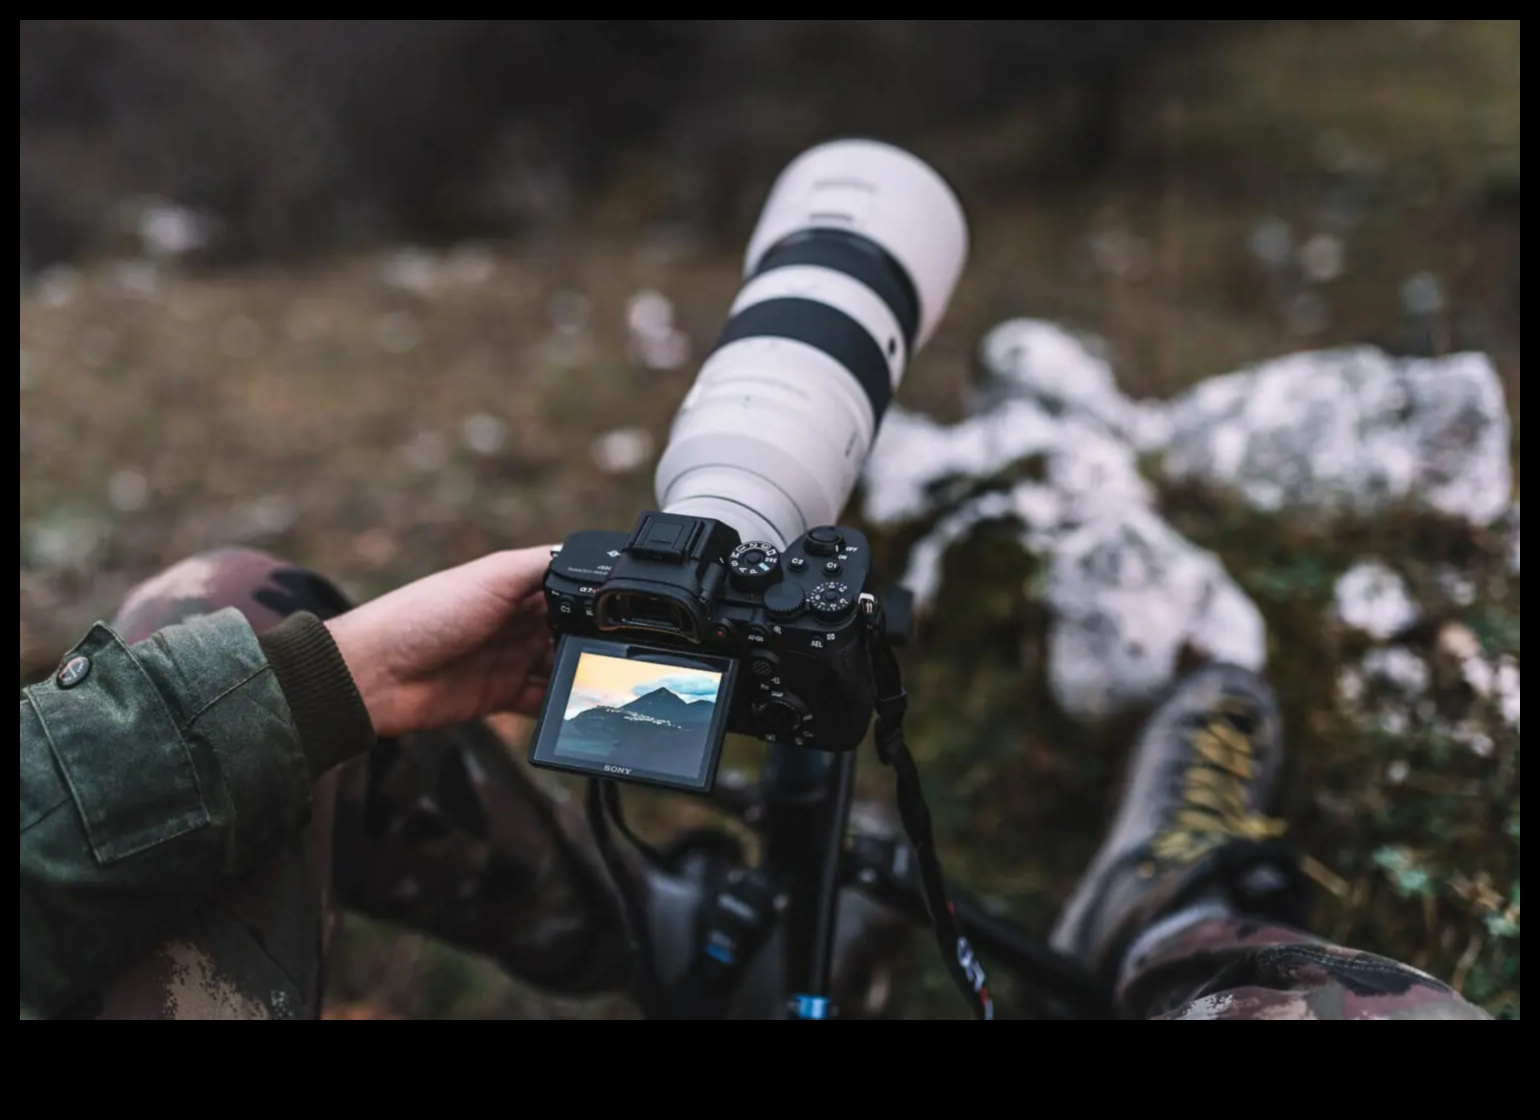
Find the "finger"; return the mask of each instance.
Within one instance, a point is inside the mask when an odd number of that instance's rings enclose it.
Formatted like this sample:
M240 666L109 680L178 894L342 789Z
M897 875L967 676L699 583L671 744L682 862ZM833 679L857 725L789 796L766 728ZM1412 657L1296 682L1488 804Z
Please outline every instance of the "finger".
M513 698L507 710L516 714L533 717L538 715L547 690L548 681L529 678Z
M514 617L522 622L532 623L537 622L544 624L548 611L546 599L543 590L540 586L536 587L517 603L514 609Z
M491 554L471 563L477 578L506 601L522 606L524 601L539 591L551 557L551 545L535 548L503 551Z

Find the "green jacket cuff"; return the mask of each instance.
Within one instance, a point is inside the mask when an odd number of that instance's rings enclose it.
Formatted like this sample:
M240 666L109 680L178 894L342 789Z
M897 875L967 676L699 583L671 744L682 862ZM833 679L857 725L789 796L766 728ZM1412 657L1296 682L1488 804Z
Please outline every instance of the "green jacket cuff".
M371 720L351 675L326 626L313 613L298 612L258 638L288 705L313 778L334 766L371 748L375 742Z

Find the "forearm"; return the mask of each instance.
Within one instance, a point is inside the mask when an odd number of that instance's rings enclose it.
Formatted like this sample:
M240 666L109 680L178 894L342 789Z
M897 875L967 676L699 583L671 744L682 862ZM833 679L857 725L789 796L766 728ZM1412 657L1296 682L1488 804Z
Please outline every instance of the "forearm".
M131 648L104 627L95 627L68 658L85 657L89 668L77 682L56 677L25 691L21 701L21 1005L44 1015L58 1013L134 956L169 934L182 914L206 899L218 885L244 872L308 820L311 783L319 773L373 743L368 716L325 629L310 616L298 616L259 641L238 613L227 611L164 630Z

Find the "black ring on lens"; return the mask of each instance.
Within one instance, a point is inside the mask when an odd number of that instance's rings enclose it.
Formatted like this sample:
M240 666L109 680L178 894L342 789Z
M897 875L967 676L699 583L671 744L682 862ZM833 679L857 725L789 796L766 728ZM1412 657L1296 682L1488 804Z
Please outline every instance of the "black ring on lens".
M872 407L874 423L880 421L893 395L890 366L880 346L867 329L847 314L825 303L805 298L788 297L765 300L747 307L730 318L713 350L718 350L736 341L761 337L783 338L800 342L823 352L841 364L860 384Z
M840 229L814 228L797 231L773 245L761 258L751 277L757 277L778 268L800 265L822 267L844 274L866 286L886 304L899 324L904 337L906 358L912 353L920 317L920 303L914 286L905 268L878 243L862 235Z

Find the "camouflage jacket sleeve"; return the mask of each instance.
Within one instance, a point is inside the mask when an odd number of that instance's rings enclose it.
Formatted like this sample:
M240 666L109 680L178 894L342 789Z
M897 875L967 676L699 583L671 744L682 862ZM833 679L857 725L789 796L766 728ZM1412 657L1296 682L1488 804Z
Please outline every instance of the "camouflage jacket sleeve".
M259 639L238 611L230 609L165 629L132 647L100 623L65 657L53 678L24 690L20 702L20 969L22 1016L53 1016L106 980L112 972L172 932L176 919L306 823L314 776L373 742L367 714L326 628L312 615L296 615Z

